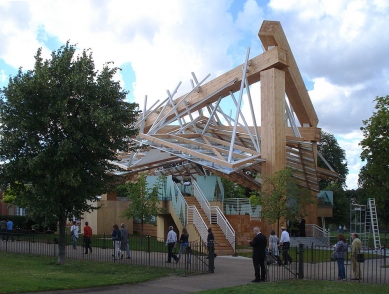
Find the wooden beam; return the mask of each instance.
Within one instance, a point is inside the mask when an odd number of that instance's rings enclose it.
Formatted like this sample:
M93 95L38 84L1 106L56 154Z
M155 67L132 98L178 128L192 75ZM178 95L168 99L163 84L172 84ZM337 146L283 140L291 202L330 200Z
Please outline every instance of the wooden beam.
M242 74L242 64L207 83L201 86L199 93L195 92L190 95L186 100L189 106L198 103L198 105L191 112L197 111L207 105L216 101L220 96L224 97L229 96L230 91L235 92L240 89ZM260 80L260 72L270 68L278 68L283 69L288 66L287 59L288 59L286 51L280 48L273 48L260 55L255 57L249 61L250 65L248 69L247 77L250 85ZM155 113L153 113L146 119L144 132L147 133L150 128L153 124L158 115L158 111L162 111L162 108ZM183 102L177 108L178 113L186 113L186 108ZM233 80L237 81L219 92L218 90ZM167 121L176 116L173 111L166 119ZM171 107L167 107L161 117L162 117L170 111ZM183 99L184 95L174 100L175 104ZM199 102L204 100L204 103Z
M288 52L288 61L289 67L284 69L285 71L285 87L286 93L299 121L301 125L308 124L311 126L316 127L318 123L318 118L302 78L288 42L280 23L277 21L264 21L259 31L258 35L266 51L267 50L271 50L272 46L278 47Z

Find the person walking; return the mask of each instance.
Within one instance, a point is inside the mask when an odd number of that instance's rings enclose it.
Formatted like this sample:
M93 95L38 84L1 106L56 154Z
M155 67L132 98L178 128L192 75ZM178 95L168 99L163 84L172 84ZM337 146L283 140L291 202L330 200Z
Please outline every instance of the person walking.
M11 241L14 242L13 229L13 225L14 225L12 221L12 220L9 219L7 223L7 232L6 241L10 240L9 239L9 237L11 237Z
M71 234L72 238L72 241L73 249L77 249L77 241L78 239L79 229L76 223L76 221L73 221L73 224L70 229Z
M207 243L208 254L207 259L211 258L210 257L211 250L210 249L211 245L213 247L214 257L215 259L217 256L217 254L215 252L215 240L214 235L212 231L212 228L208 228Z
M183 251L187 251L188 245L189 247L189 235L186 229L187 228L183 228L182 233L180 237L180 242L181 244L179 254L178 260L179 259L180 261L182 254ZM187 252L187 263L190 263L190 254Z
M345 269L344 262L345 256L345 252L347 252L347 248L348 249L344 235L342 233L338 235L338 242L337 242L335 247L336 257L338 268L338 280L340 280L345 281L346 279Z
M83 231L84 235L83 239L84 237L85 254L88 254L88 248L90 251L90 253L92 253L91 240L92 235L92 231L91 227L90 227L88 222L85 222L84 230Z
M6 241L7 229L7 222L5 218L4 217L0 223L0 228L2 237L2 241L4 242Z
M289 234L285 229L283 226L281 229L282 231L279 245L282 246L282 251L284 263L284 265L288 265L288 264L292 263L292 259L288 253L288 251L290 247L290 238Z
M167 235L166 244L168 247L168 261L167 259L166 263L171 263L171 259L173 258L177 264L179 260L177 256L173 253L173 249L176 247L177 239L177 234L174 232L173 227L174 226L169 226L169 231Z
M127 255L126 259L131 259L130 255L129 240L129 233L127 229L124 224L123 222L121 225L121 230L120 228L121 234L121 249L122 251L126 251L126 255ZM123 254L122 253L121 258L123 258Z
M355 277L350 280L360 280L361 278L361 276L360 263L359 263L357 258L358 254L360 254L362 248L362 244L360 238L359 240L358 234L354 232L353 234L352 232L352 238L353 240L351 246L351 261L353 274L354 276Z
M116 259L116 256L119 258L123 259L123 254L121 250L121 232L119 229L117 224L115 224L113 225L112 238L114 250L114 254L112 255L114 260ZM117 255L116 254L117 251Z
M266 271L265 264L266 250L267 240L266 236L261 233L260 228L256 227L253 230L255 236L251 242L249 243L252 248L253 246L252 256L254 269L255 271L255 279L251 281L257 283L261 282L265 282L266 280Z
M271 230L270 236L269 239L269 254L271 254L275 259L278 265L281 266L282 264L282 262L279 255L278 240L278 238L274 230Z

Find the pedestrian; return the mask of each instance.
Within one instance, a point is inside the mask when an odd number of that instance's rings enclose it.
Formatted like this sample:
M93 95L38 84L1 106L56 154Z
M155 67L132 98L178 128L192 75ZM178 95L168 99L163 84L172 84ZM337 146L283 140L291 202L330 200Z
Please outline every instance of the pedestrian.
M342 233L342 225L339 225L338 229L338 233Z
M282 231L280 241L279 243L282 247L282 251L284 263L284 265L288 265L288 264L292 263L292 259L288 253L288 251L290 247L290 238L289 234L285 229L283 226L281 229Z
M351 246L351 259L352 269L354 277L352 280L360 280L361 278L361 276L360 263L359 263L357 258L358 254L360 254L362 248L362 244L360 238L359 240L358 234L354 232L353 234L352 232L352 238L353 240Z
M0 228L2 237L2 241L4 242L6 241L7 229L7 222L5 218L4 217L0 223Z
M174 232L173 227L174 226L169 226L169 231L167 235L166 244L168 247L168 261L167 259L166 263L171 263L171 259L173 258L177 264L179 260L175 253L173 253L173 249L176 247L177 239L177 234Z
M209 259L211 255L211 251L213 251L214 255L214 259L215 257L216 259L217 255L215 252L215 240L214 235L212 231L212 228L208 228L207 245L208 252L208 256L207 259ZM210 250L212 247L213 249L214 250Z
M120 228L121 234L121 249L122 251L126 251L126 255L127 255L126 259L131 259L130 255L129 240L129 233L127 229L124 224L123 222L121 225L121 230ZM123 253L122 256L121 254L122 258L123 258Z
M338 268L338 280L340 280L345 281L346 279L344 263L345 256L345 252L347 252L347 248L348 249L344 235L342 233L338 235L338 242L337 242L335 247L336 257Z
M114 254L112 255L114 260L116 259L116 256L119 258L123 259L123 254L121 250L121 232L119 229L117 224L115 224L113 225L112 238L114 250ZM117 252L117 255L116 254Z
M266 236L261 233L260 228L256 227L253 230L255 236L252 241L249 242L250 246L253 247L252 256L254 269L255 271L255 279L251 281L257 283L261 282L265 282L266 280L266 271L265 264L266 250L267 240Z
M9 219L7 222L7 235L6 239L8 242L9 238L10 237L11 237L11 241L14 242L13 229L13 225L14 225L12 221L12 220Z
M77 245L78 236L79 232L79 229L76 223L76 221L73 221L73 224L70 229L73 243L73 249L77 249L76 245Z
M299 235L301 237L306 237L306 231L305 226L306 222L304 217L302 217L300 218L299 227L299 232L300 230Z
M182 255L182 252L185 251L189 254L187 254L187 263L190 263L190 255L188 252L189 246L189 235L186 229L187 228L183 228L182 233L180 237L180 241L181 245L180 248L179 255L178 259L180 259Z
M84 240L85 254L88 254L88 248L90 251L90 253L92 253L91 240L92 235L92 231L91 227L90 227L88 222L85 222L84 231Z
M278 265L281 266L282 264L282 262L279 255L278 240L278 238L274 230L271 230L270 236L269 239L269 254L271 254L275 259Z

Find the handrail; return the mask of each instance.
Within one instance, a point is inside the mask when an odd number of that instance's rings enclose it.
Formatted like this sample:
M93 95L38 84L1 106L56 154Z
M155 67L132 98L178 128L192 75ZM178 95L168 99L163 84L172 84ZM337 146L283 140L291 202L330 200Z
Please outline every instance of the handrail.
M188 205L180 190L176 184L173 181L174 193L171 194L175 196L173 198L172 196L172 201L173 207L175 211L183 226L187 223L187 217L186 213ZM182 217L180 216L181 212L183 213Z
M207 216L211 224L218 224L227 239L235 252L235 232L223 213L218 206L211 206L196 181L192 181L194 186L197 191L194 195Z
M187 206L187 221L188 225L190 223L194 224L194 225L204 243L207 239L208 233L208 228L200 214L196 207L197 206Z
M235 252L235 232L223 213L218 206L212 206L211 208L211 212L212 218L215 214L216 218L216 222L219 226L221 229Z
M195 190L194 194L195 198L196 198L207 217L210 222L211 223L212 223L211 214L211 208L209 202L204 195L196 181L192 180L195 189L198 193L197 194Z
M306 228L309 227L311 227L312 231L312 237L313 237L321 241L327 245L329 246L330 244L330 235L328 231L320 227L315 224L306 224Z

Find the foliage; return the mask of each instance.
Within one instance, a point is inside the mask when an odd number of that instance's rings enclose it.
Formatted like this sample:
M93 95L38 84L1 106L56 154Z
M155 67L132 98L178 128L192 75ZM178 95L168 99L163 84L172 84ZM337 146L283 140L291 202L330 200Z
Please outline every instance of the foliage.
M108 171L119 170L111 161L117 160L117 150L126 150L134 148L129 139L138 132L132 127L137 117L136 104L125 102L127 92L122 90L119 83L112 80L119 68L111 68L106 63L101 71L96 70L91 50L83 50L81 55L75 56L76 46L67 44L51 54L51 59L43 61L41 48L36 52L34 69L24 72L20 69L17 75L9 80L9 84L0 92L0 151L2 166L0 170L0 182L3 188L10 187L16 196L15 204L21 207L26 207L33 220L48 223L58 220L60 232L58 260L62 265L65 261L64 239L66 219L74 215L78 217L83 213L97 208L96 202L97 196L108 191L116 177Z
M140 173L136 182L127 182L124 186L119 186L118 189L122 194L123 192L125 196L130 199L130 203L128 208L123 211L122 216L123 217L140 219L141 223L141 236L143 236L143 223L149 223L160 213L164 211L160 206L159 191L161 187L165 181L166 178L160 177L151 189L147 185L147 179L146 174Z
M261 193L254 192L252 197L250 197L252 205L261 205L261 217L270 224L274 224L277 223L279 228L280 219L294 219L298 217L306 216L307 214L305 209L306 205L314 203L316 200L314 195L307 189L299 187L297 181L293 176L293 171L289 168L285 168L269 176L262 175L262 186Z
M137 265L130 265L123 263L102 262L87 260L79 260L69 259L65 266L58 266L53 257L37 256L16 253L0 252L0 268L5 269L2 273L0 280L0 293L12 293L39 292L57 290L72 290L81 288L100 287L138 283L171 275L183 273L179 270L159 267L148 267Z
M370 198L375 198L377 207L377 211L380 221L387 227L389 224L389 197L387 197L389 190L389 159L388 155L389 149L389 96L377 97L375 100L376 103L375 108L376 110L369 119L363 121L364 126L360 128L363 134L364 139L360 143L362 150L360 157L366 164L362 168L359 175L359 185L363 187Z
M327 223L336 225L336 229L340 225L344 226L349 224L350 220L350 199L347 194L343 189L340 183L332 183L331 185L327 186L326 190L333 191L333 217L328 219Z
M224 178L221 178L221 181L223 185L224 191L224 198L247 198L246 193L246 188L236 183L230 181Z
M340 175L340 179L335 181L331 180L322 179L318 182L321 190L325 190L334 182L339 183L342 188L346 188L346 178L348 174L348 168L346 160L345 152L339 145L336 139L332 134L322 131L321 134L321 140L317 144L317 149L323 156L333 169ZM322 159L318 156L318 166L322 168L328 169L328 167Z

